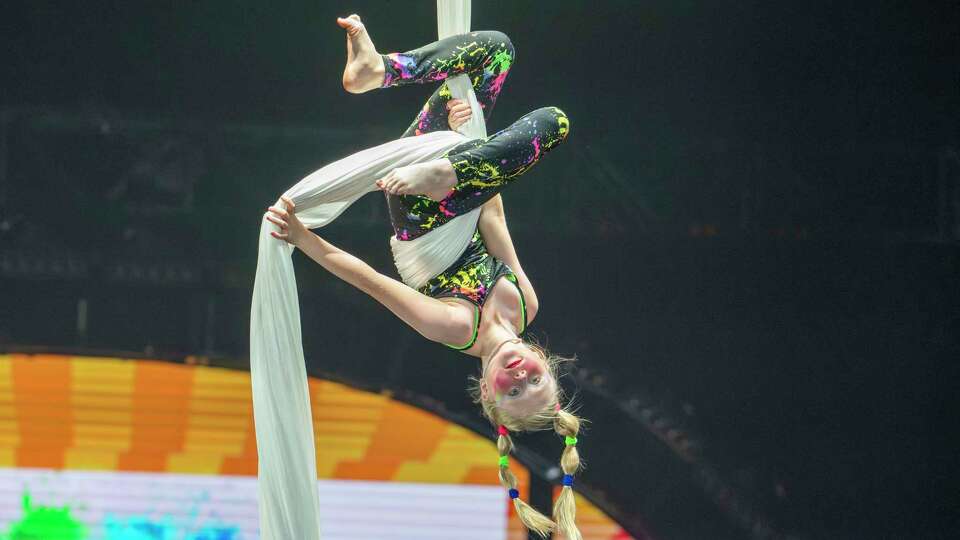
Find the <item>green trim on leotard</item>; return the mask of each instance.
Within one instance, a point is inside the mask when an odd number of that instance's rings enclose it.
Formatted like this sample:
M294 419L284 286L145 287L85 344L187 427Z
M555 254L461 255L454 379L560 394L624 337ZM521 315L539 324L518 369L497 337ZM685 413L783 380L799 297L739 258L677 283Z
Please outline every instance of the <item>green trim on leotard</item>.
M477 340L479 327L480 313L480 307L474 304L474 319L472 336L466 345L461 346L457 346L449 344L443 344L453 349L460 351L466 350L473 346Z
M527 323L527 313L524 294L519 284L517 276L511 273L504 276L507 280L511 281L517 288L520 298L522 325L519 333L521 334L526 331Z

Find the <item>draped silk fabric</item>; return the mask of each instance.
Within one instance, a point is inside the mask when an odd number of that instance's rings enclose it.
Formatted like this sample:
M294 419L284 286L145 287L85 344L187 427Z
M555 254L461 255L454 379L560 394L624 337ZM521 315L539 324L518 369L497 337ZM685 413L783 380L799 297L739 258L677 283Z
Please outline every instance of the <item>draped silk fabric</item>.
M278 228L264 219L260 229L258 261L251 310L250 347L250 367L259 464L259 509L261 538L265 540L320 540L320 519L317 488L316 454L309 396L302 344L298 297L291 256L294 247L269 235ZM460 128L461 133L446 131L399 139L362 151L330 164L304 178L285 193L296 204L298 218L310 229L321 227L333 220L364 194L377 190L374 182L395 168L437 159L450 149L466 140L486 135L483 117L467 75L460 75L446 80L454 97L470 101L473 111L472 120ZM467 245L476 227L480 209L454 219L412 241L401 242L391 238L396 265L405 283L416 288L454 263ZM467 32L469 27L470 0L438 0L438 28L441 37Z
M400 241L394 235L389 238L395 264L404 282L414 288L419 288L429 280L453 264L468 245L477 225L480 213L479 208L448 222L442 226L411 241ZM456 130L470 139L486 137L487 133L483 113L472 87L472 83L467 75L461 74L445 80L453 98L468 101L472 110L471 119ZM440 39L468 32L470 27L470 0L437 0L438 16L438 35Z

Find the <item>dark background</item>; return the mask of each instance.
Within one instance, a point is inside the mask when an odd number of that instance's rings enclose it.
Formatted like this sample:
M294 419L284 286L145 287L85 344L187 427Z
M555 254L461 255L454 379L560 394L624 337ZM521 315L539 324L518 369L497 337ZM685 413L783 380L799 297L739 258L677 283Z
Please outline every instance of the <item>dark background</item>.
M581 441L589 466L578 485L640 538L954 538L959 536L955 429L960 348L960 4L949 1L825 2L694 1L529 2L476 0L472 28L504 30L513 40L519 55L488 127L493 132L540 105L558 105L572 118L569 141L503 195L515 244L542 302L533 333L558 353L580 357L566 382L593 423ZM348 153L400 135L432 89L423 87L349 95L340 86L345 43L334 17L359 12L381 52L412 48L436 38L435 2L7 2L2 9L0 168L0 344L9 350L40 348L123 351L178 359L189 353L243 369L259 216L267 204L305 174ZM375 390L384 389L487 433L463 390L474 361L427 343L374 303L297 255L308 370ZM392 275L385 205L374 194L320 234ZM522 458L549 481L560 444L547 434L524 437Z

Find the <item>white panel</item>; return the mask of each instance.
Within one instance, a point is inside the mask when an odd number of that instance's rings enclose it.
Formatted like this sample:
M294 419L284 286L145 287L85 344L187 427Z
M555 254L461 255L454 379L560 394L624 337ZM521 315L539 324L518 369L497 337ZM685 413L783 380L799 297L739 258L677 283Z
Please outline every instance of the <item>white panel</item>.
M87 528L86 540L258 540L257 480L251 477L112 472L58 471L40 469L0 469L0 537L5 537L14 525L24 522L23 496L30 494L32 507L69 509L69 518L81 523ZM443 485L333 480L318 482L322 540L446 540L454 538L465 540L505 540L507 527L507 499L501 488L487 486ZM57 535L47 532L42 538L57 540Z

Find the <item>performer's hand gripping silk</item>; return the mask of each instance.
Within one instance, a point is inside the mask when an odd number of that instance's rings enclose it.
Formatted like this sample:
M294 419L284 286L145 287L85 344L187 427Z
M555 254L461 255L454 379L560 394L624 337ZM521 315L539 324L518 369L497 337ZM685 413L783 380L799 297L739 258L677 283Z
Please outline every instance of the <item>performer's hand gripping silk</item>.
M298 219L293 201L283 196L283 204L271 207L265 217L279 228L272 235L293 245L335 275L369 295L426 338L480 358L481 372L473 389L474 398L497 429L501 479L526 526L544 535L558 527L571 540L581 538L574 523L575 509L571 487L579 462L576 446L580 420L562 405L556 367L561 359L520 337L538 313L538 298L517 257L507 229L500 192L566 139L570 128L567 116L557 107L544 107L529 113L494 135L459 143L437 159L395 168L375 181L386 197L397 242L410 242L477 208L482 208L472 239L453 265L414 288L375 271L372 267L314 234ZM358 16L337 19L347 33L348 62L343 77L344 88L355 94L378 88L438 82L460 73L468 74L484 116L489 117L514 59L514 47L507 36L497 31L479 31L447 38L407 52L379 55ZM565 485L554 509L553 521L519 499L515 477L508 469L508 456L513 447L509 432L552 428L563 438L566 446L561 459ZM405 133L404 138L454 128L470 119L470 107L452 98L445 82L431 96Z

